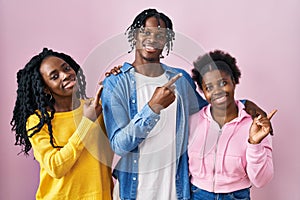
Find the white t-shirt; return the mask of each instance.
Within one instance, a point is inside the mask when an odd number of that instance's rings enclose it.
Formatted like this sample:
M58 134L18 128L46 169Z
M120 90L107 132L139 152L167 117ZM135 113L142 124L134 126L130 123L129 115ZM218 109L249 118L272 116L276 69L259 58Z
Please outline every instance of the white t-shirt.
M173 103L161 111L160 116L160 120L149 134L147 138L139 145L140 155L138 162L139 162L138 188L137 193L137 200L164 200L168 199L177 200L175 181L176 173L176 117L177 99ZM148 77L138 73L135 73L137 92L138 112L148 103L156 88L164 85L168 80L165 74L158 77ZM113 197L114 200L119 199L119 182L117 181L114 188Z
M175 137L176 133L176 108L177 104L175 100L171 105L161 111L159 121L147 137L139 146L140 154L139 161L139 167L137 200L156 200L177 199L176 194L175 180L176 168L176 141ZM138 112L148 103L156 88L164 85L168 80L165 74L158 77L149 77L136 73L135 75L136 79L138 106Z

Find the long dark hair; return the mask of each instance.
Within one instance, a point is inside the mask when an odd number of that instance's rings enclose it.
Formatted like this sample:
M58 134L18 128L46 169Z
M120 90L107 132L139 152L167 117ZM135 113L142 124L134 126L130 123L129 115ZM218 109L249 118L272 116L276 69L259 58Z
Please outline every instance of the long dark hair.
M17 92L17 96L13 112L13 116L10 123L12 127L11 130L15 132L15 145L20 145L22 148L20 153L24 152L27 156L32 146L28 138L38 133L45 124L47 124L50 138L51 145L55 148L59 147L54 144L53 139L51 120L53 119L55 111L54 106L55 100L50 97L44 91L45 85L39 70L42 62L44 59L50 56L54 56L62 59L66 62L73 68L77 75L77 81L79 86L78 90L76 94L78 98L86 98L85 88L86 84L85 77L80 67L73 58L63 53L56 52L50 49L44 48L42 52L32 57L25 67L17 72L17 81L18 85ZM28 130L27 130L26 126L27 118L33 114L39 117L40 121L37 125ZM29 136L28 131L33 131Z

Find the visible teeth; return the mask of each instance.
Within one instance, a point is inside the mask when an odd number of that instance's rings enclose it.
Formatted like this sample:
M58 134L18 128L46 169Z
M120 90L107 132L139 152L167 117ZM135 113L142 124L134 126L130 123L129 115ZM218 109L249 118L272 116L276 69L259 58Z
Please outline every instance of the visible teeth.
M72 81L67 83L62 87L66 88L69 88L74 86L76 83L75 81Z
M155 52L156 50L155 46L149 45L145 44L147 45L144 45L145 50L149 52Z
M145 45L145 47L148 49L154 50L155 48L154 47L149 45Z
M226 100L226 96L220 96L222 97L218 97L214 99L214 101L221 102L225 100Z

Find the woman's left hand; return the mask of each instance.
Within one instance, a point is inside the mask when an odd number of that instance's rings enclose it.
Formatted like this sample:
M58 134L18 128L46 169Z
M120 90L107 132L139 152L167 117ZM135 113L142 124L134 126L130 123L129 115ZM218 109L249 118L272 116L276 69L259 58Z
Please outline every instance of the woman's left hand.
M276 109L275 109L265 117L262 117L260 114L259 116L254 118L251 126L250 129L249 137L248 142L252 144L259 144L270 132L272 128L271 125L270 121L271 119L277 111Z
M100 103L100 98L103 88L103 87L101 84L95 96L95 98L91 98L86 100L83 111L83 115L93 121L95 121L99 116L102 112L102 105Z

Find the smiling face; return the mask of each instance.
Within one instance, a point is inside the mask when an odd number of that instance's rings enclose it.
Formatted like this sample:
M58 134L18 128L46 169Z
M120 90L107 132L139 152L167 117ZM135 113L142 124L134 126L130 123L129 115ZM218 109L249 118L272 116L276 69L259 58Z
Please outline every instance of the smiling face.
M150 17L146 20L145 25L145 27L141 28L137 31L136 40L136 59L140 59L144 60L141 62L159 62L160 56L162 52L166 42L166 26L163 20L159 19L155 17Z
M222 110L227 108L230 106L235 105L234 94L235 87L235 83L233 81L231 76L227 73L223 71L219 70L212 70L214 71L209 71L204 74L202 78L202 84L203 92L207 101L212 105L212 108L217 109L223 109Z
M64 61L63 59L53 56L48 56L50 57L45 58L41 64L40 68L40 72L46 86L45 88L45 92L47 93L51 93L56 101L63 98L72 98L73 93L77 91L76 72L71 68L69 64Z

